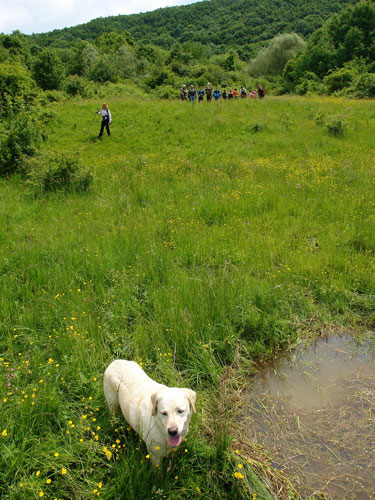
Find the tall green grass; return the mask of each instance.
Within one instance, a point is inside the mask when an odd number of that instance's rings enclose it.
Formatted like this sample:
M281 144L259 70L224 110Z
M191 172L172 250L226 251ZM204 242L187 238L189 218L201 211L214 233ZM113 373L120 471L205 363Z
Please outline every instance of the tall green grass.
M90 123L98 103L89 100L57 104L44 147L59 152L79 152L81 163L94 169L94 187L87 195L60 193L34 198L19 177L0 181L0 386L1 390L0 439L1 452L0 491L3 499L55 498L64 499L114 499L169 498L251 498L254 492L263 500L268 498L259 482L252 480L251 467L245 460L241 479L226 430L228 409L218 412L219 382L225 368L240 357L244 362L241 374L251 376L252 363L259 358L268 358L303 335L334 325L371 328L374 324L374 258L375 206L374 147L375 103L329 99L270 98L262 101L224 102L191 106L184 103L117 99L108 102L113 116L112 136L96 140L100 122ZM169 385L189 386L198 392L198 414L194 416L191 432L168 469L168 459L155 474L146 457L146 449L120 417L111 423L102 392L102 375L106 366L115 358L136 359L152 377ZM343 136L330 135L326 125L334 119L348 123Z

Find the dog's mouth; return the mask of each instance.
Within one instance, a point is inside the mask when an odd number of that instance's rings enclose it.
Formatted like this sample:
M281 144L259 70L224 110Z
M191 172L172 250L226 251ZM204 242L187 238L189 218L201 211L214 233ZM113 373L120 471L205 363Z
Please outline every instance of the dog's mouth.
M169 436L168 439L168 444L172 447L176 447L180 445L181 441L182 440L181 435L177 435L179 436Z

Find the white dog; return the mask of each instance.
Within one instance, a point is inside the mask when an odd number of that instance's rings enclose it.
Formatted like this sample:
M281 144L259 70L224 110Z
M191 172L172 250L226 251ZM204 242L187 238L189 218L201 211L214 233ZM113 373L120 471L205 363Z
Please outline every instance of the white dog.
M110 411L114 411L120 408L127 422L142 438L145 442L153 464L158 465L162 457L167 455L182 442L187 433L192 413L196 412L195 408L196 394L193 390L185 388L170 388L156 382L149 377L136 362L124 360L116 360L109 365L104 374L104 392Z

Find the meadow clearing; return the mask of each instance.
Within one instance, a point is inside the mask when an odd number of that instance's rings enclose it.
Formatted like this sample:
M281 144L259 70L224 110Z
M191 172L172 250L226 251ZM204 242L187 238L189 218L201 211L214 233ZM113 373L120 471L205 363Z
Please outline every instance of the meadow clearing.
M142 99L107 99L113 116L112 135L98 142L99 117L89 126L100 101L72 101L51 105L54 116L46 126L48 137L42 148L79 154L80 162L94 170L94 184L88 194L58 192L35 197L19 175L0 180L0 451L0 495L3 500L50 499L171 499L210 498L248 499L299 498L286 485L278 497L270 482L268 493L253 472L262 473L262 465L231 442L230 422L236 407L223 394L253 372L256 363L270 357L304 337L332 328L372 329L375 321L375 181L374 155L375 102L315 97L307 98L285 97L204 105ZM189 387L198 392L197 408L186 443L154 473L145 448L121 417L111 422L103 397L102 378L105 367L115 358L135 359L152 377L165 384Z

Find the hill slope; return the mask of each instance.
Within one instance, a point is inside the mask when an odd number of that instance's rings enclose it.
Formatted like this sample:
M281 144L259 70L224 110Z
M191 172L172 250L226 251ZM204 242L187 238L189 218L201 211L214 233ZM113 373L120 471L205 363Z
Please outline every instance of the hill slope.
M138 41L156 44L169 49L176 41L182 42L189 41L198 42L212 46L215 52L224 52L230 47L236 48L244 59L253 54L255 48L279 33L293 31L307 37L323 24L326 19L349 4L356 3L352 0L264 0L260 2L256 0L211 0L184 6L165 8L146 13L130 15L123 15L94 19L88 23L47 33L32 36L38 44L60 46L76 39L92 40L104 32L112 31L119 32L126 30Z

